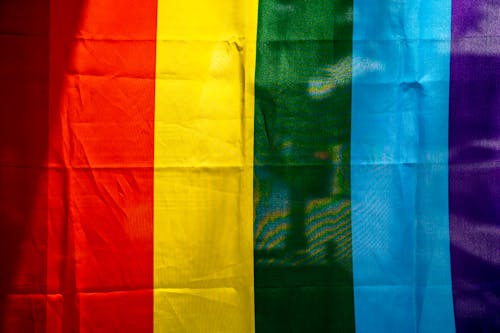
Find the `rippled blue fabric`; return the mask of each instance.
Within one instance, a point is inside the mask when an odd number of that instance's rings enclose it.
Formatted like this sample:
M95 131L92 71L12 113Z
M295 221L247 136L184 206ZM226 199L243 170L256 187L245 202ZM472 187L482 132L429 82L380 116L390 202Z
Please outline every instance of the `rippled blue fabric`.
M356 332L451 332L455 331L450 268L448 194L448 119L451 0L430 1L356 0L354 6L351 164L353 254Z

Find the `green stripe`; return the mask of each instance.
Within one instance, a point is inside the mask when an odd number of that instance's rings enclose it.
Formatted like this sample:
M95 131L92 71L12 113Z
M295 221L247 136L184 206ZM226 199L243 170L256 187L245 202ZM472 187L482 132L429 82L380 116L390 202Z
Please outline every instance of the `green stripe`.
M314 1L260 0L257 52L255 130L255 177L254 184L255 206L255 282L256 332L354 332L354 309L352 271L350 177L351 68L352 36L352 0L318 0Z

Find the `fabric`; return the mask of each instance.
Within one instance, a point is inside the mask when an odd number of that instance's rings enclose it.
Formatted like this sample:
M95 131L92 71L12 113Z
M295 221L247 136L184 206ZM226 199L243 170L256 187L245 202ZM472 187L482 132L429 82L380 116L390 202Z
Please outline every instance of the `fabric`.
M354 306L352 273L350 181L350 137L352 21L349 11L352 7L352 1L317 1L313 4L305 2L285 5L275 1L260 0L255 93L255 163L254 188L255 208L254 237L256 328L258 332L333 331L349 332L354 330Z
M354 33L354 58L353 89L352 151L353 253L357 330L363 332L454 332L454 324L450 266L450 251L448 193L448 131L450 68L450 43L451 1L395 1L385 2L368 0L355 2Z
M252 183L253 91L251 73L255 71L256 2L235 0L213 3L204 0L181 2L168 0L158 2L156 78L154 189L155 198L154 235L154 332L243 332L253 330L253 292Z
M302 1L276 0L177 1L167 0L2 0L0 8L0 332L80 333L116 332L500 332L500 189L498 178L500 167L500 2L496 0L328 0Z

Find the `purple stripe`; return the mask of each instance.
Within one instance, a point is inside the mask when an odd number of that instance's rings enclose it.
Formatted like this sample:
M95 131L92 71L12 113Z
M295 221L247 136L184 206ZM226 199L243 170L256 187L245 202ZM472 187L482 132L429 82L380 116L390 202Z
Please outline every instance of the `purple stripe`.
M449 180L451 259L456 328L458 332L500 332L500 185L498 180L500 171L500 0L454 0L452 14L452 41L449 134Z

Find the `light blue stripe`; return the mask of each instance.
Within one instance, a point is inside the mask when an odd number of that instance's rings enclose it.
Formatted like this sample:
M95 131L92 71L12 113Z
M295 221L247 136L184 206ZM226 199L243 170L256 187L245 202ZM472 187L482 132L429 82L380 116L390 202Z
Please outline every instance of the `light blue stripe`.
M351 173L354 283L356 332L436 332L443 333L455 331L451 282L449 238L448 191L448 118L451 0L354 0L354 8Z

